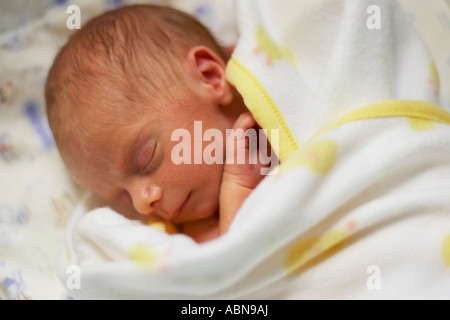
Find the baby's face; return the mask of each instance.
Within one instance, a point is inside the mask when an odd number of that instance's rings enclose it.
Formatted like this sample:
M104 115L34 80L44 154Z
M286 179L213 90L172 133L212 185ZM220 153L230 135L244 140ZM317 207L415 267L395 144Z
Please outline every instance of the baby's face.
M226 129L232 126L230 120L221 114L218 107L210 100L191 95L175 102L162 102L143 106L141 111L129 111L134 114L126 124L119 124L119 121L111 121L102 132L88 140L88 145L82 151L72 150L72 157L66 163L77 181L106 200L128 206L145 215L156 215L168 220L179 223L205 218L214 214L218 209L219 192L224 164L175 164L171 158L172 150L179 142L171 139L174 130L183 128L190 132L192 144L194 139L194 121L202 121L203 132L209 128L216 128L222 131L224 138ZM100 113L96 119L88 118L81 120L93 125L95 121L105 121Z

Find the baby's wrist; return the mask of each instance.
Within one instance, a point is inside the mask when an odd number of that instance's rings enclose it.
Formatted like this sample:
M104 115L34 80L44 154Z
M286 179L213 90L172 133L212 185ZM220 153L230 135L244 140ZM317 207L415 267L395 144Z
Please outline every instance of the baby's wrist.
M243 186L235 181L231 177L228 179L224 179L222 183L219 199L219 234L222 234L226 232L231 224L236 214L240 208L247 197L249 196L253 189Z

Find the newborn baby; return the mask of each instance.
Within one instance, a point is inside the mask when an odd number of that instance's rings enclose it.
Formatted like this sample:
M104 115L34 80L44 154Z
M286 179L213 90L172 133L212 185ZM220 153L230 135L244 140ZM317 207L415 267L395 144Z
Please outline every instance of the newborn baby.
M158 217L179 225L179 230L200 242L215 238L227 230L235 214L245 199L261 180L261 163L251 164L248 160L243 165L225 158L229 147L235 149L234 155L244 151L247 160L249 155L248 144L227 143L226 129L239 129L227 139L246 140L245 132L257 125L240 96L225 78L226 57L206 28L189 15L167 7L141 5L126 7L106 13L90 21L72 36L57 56L49 72L45 93L49 123L62 158L73 178L81 185L107 200L120 212L130 216L136 211L146 217ZM172 152L178 141L173 141L172 134L177 129L186 129L194 137L194 121L201 121L203 131L213 128L220 130L223 138L223 149L216 155L224 159L213 164L173 163Z

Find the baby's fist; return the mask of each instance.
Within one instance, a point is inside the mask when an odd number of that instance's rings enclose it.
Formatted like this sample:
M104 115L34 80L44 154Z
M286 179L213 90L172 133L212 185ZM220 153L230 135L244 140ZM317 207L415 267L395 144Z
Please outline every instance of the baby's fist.
M222 234L227 230L235 215L246 198L262 179L261 169L263 166L259 160L257 143L258 139L257 132L254 128L256 126L256 122L251 113L247 112L239 116L234 125L232 132L228 135L226 145L226 161L224 168L220 194L220 208L219 231Z
M261 164L259 161L257 144L258 138L256 129L255 131L256 122L251 113L247 112L248 113L241 114L235 123L232 132L227 136L226 151L226 160L224 168L224 173L223 180L235 183L245 188L254 189L262 179L261 170Z

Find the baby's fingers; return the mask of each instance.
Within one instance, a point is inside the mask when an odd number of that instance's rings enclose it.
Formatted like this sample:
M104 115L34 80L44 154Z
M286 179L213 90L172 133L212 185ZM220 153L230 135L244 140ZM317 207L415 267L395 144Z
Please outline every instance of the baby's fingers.
M227 137L226 152L226 157L227 161L226 164L231 165L238 165L249 164L249 139L255 141L257 138L255 130L250 130L256 123L250 112L240 115L236 121L231 132L229 132ZM233 170L234 174L238 168L242 170L245 168L238 167Z
M253 116L250 112L247 112L240 115L234 124L233 128L234 130L241 129L245 131L253 127L256 123L256 122Z

